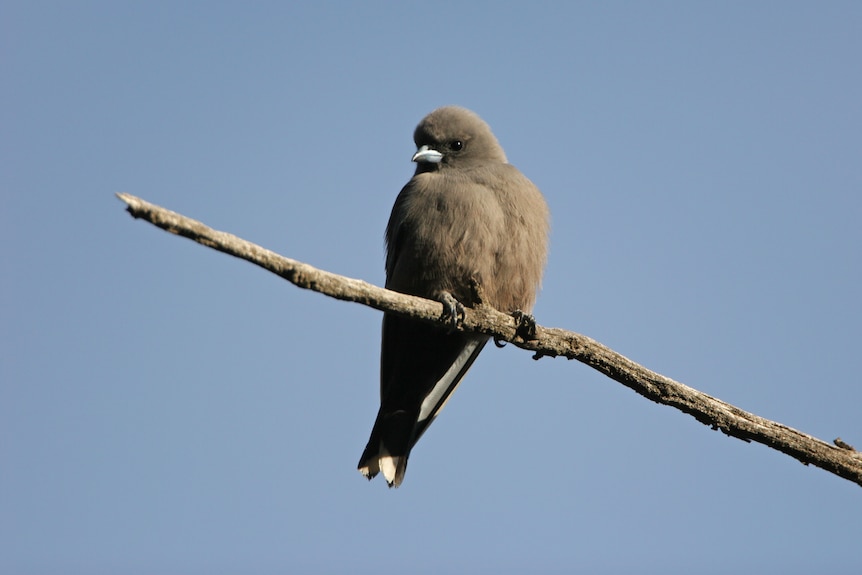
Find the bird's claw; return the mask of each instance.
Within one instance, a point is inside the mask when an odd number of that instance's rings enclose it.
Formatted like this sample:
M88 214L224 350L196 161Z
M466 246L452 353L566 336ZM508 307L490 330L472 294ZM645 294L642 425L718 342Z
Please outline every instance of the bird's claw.
M440 320L449 324L449 333L453 333L457 329L458 325L465 317L465 307L455 297L448 293L443 293L439 299L443 306L443 311Z
M537 339L537 326L535 318L530 314L525 313L520 310L516 310L511 314L516 322L516 336L525 341L533 340Z

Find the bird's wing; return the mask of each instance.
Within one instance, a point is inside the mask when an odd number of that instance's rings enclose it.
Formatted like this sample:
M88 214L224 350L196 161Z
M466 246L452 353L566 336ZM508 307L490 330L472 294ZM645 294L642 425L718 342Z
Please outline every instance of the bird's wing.
M382 469L390 485L399 485L403 476L410 450L439 413L487 341L486 336L456 332L451 334L437 327L386 314L384 318L381 360L381 406L368 443L358 466L369 478Z

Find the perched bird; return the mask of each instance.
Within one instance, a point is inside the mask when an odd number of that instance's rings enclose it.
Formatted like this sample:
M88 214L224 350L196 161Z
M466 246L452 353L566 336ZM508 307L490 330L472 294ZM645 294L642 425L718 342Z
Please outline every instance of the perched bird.
M418 164L414 175L397 197L386 230L386 288L443 302L446 315L457 321L458 310L477 304L474 280L478 282L483 302L505 313L531 312L546 260L549 212L541 192L510 163L488 125L473 112L459 107L443 107L432 112L419 123L413 135L417 150L412 160ZM390 487L399 486L403 480L410 451L445 404L488 340L486 335L457 332L384 313L382 333L380 407L369 441L357 467L369 480L381 471Z

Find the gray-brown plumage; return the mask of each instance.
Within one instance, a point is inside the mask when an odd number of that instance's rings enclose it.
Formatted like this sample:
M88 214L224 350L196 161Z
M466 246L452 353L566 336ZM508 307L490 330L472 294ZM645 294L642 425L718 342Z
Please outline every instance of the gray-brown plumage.
M474 113L459 107L441 107L424 118L414 132L416 172L397 197L387 227L386 288L441 301L451 314L456 314L458 305L473 306L476 302L470 279L478 279L484 302L504 312L531 312L546 259L549 211L539 190L510 163L487 124ZM390 487L402 483L410 450L444 405L485 344L488 336L455 332L384 314L381 361L381 405L368 443L359 463L359 470L370 479L382 471Z

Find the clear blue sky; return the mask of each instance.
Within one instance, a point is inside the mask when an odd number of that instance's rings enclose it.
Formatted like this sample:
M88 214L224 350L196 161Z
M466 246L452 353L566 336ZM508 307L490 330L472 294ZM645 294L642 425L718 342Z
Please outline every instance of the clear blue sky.
M326 270L383 283L383 232L394 197L412 173L412 131L422 116L440 105L463 104L487 119L513 162L544 191L553 214L552 250L536 313L539 323L582 332L655 370L726 401L830 441L837 436L862 448L862 389L859 372L862 314L862 4L855 2L467 3L442 1L428 3L5 2L1 8L0 241L0 573L361 573L849 573L861 570L862 492L858 486L766 448L727 437L668 407L655 405L576 362L541 360L515 348L487 348L444 412L414 450L405 483L396 491L354 470L376 414L380 313L297 289L266 272L131 219L113 193L127 191Z

